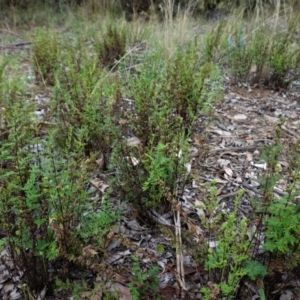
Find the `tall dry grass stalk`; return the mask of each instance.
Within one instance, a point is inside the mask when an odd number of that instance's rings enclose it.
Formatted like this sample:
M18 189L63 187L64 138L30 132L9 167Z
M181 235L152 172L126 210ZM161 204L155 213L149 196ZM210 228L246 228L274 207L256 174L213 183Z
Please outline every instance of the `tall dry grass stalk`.
M160 49L162 49L165 58L171 57L178 45L182 45L192 39L194 35L193 26L194 21L191 16L194 6L195 1L191 1L185 8L181 8L180 6L176 6L174 0L164 0L163 5L161 8L163 11L164 20L163 24L153 24L153 40ZM163 27L158 30L157 26Z
M120 0L86 0L83 5L84 9L85 9L89 12L98 13L110 13L114 12L119 11L121 7Z

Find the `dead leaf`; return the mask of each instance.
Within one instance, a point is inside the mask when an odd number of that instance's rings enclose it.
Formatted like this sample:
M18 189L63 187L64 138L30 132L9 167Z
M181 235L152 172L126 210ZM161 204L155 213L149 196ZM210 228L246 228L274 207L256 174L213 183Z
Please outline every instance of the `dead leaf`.
M38 300L44 300L45 298L46 293L47 289L47 287L46 285L40 293L37 299Z
M197 272L198 273L203 273L204 269L204 266L190 267L192 266L184 266L184 271L185 275L189 275L193 274Z
M271 123L274 124L278 123L280 120L279 118L273 117L268 115L264 115L265 119Z
M113 284L111 288L113 290L110 292L117 294L119 298L117 299L122 300L132 300L132 298L129 289L125 286L117 282L118 283Z
M99 290L91 296L90 300L101 300L103 295L102 290Z
M127 121L126 119L121 119L123 118L119 119L119 122L118 120L119 125L124 125L128 122Z
M109 186L109 185L100 179L99 178L95 178L91 180L90 183L95 187L103 194L105 193L105 191Z
M230 164L230 160L226 159L221 159L221 158L217 160L217 162L220 167L224 167Z
M226 166L223 167L223 168L226 174L230 176L231 178L233 175L233 171L231 170L232 169Z
M106 260L107 263L111 264L126 256L131 255L131 251L130 250L126 250L124 251L120 251L113 254L108 258Z
M214 132L220 135L220 136L231 137L232 135L230 132L219 129L215 129L211 131Z
M85 299L88 299L90 297L91 293L92 292L82 292L80 296Z
M188 175L191 171L192 166L191 163L187 163L185 164L184 165L186 169L187 173Z
M130 146L138 146L141 142L139 138L135 137L130 137L132 138L129 138L125 141L127 141L127 145Z
M216 196L220 195L222 191L225 186L226 185L223 185L219 188L218 189L216 193ZM226 182L228 181L222 181L222 183Z
M195 207L198 215L201 220L205 219L205 215L206 217L204 209L206 208L205 204L201 201L197 199L195 201Z
M292 111L290 115L290 118L293 119L297 119L298 118L298 114L296 112Z
M144 229L144 228L140 226L136 219L132 219L134 220L126 221L126 225L130 228L136 231L143 231Z
M13 291L14 287L15 287L13 283L6 283L8 284L4 284L2 288L5 294L11 293Z
M193 223L189 219L185 220L187 221L187 225L190 231L194 234L198 236L202 236L203 234L203 230L197 225Z
M106 192L104 191L110 186L107 184L103 183L101 186L101 188L99 189L102 193Z
M98 166L100 169L101 170L103 170L104 164L104 157L102 154L101 157L95 161Z
M138 160L134 157L125 157L125 159L129 162L131 162L133 166L134 166L138 165L139 161L140 160Z
M92 246L93 245L89 245L85 247L84 247L82 251L84 256L89 255L96 255L99 253L93 249Z
M200 200L196 199L195 201L195 205L196 207L205 209L206 207L204 203Z
M266 170L267 168L267 164L266 163L260 164L256 164L251 162L251 165L259 169L263 169Z
M246 160L248 161L252 161L253 159L253 155L251 153L247 153L246 156Z
M234 116L233 115L233 119L237 121L243 120L247 119L247 116L243 114L238 114Z
M214 241L209 241L209 248L216 248L218 245L218 241L216 241L212 240Z
M199 135L195 135L194 138L194 142L196 146L197 144L198 148L202 148L205 143L205 139L201 136Z

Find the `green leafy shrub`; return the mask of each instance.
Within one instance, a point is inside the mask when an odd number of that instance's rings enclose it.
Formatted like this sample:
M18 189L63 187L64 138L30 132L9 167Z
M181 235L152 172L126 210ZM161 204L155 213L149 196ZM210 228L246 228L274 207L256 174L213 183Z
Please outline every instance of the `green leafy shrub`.
M117 135L117 129L114 125L112 116L113 112L113 104L119 87L117 77L113 75L109 77L98 67L96 59L90 54L79 44L79 48L68 48L65 53L62 67L57 72L57 81L54 90L54 95L51 107L51 111L57 120L59 125L56 137L57 143L63 148L69 133L69 127L74 133L74 139L76 139L76 134L81 131L86 132L85 141L85 149L84 153L87 155L97 150L100 154L104 155L105 167L108 162L108 154L113 141L113 136Z
M287 25L286 32L284 33L279 32L274 35L272 47L270 49L269 64L272 71L270 81L275 85L284 87L289 85L290 81L289 77L287 76L290 70L294 70L298 69L300 64L299 45L296 37L298 33L297 25L300 19L299 17L292 17L289 21Z
M55 72L58 67L59 55L60 53L58 37L56 33L49 30L50 31L41 30L37 30L32 38L32 56L33 66L36 78L41 81L45 84L49 84L53 85L55 81Z
M217 68L212 64L201 65L195 46L193 45L186 51L180 50L165 64L161 63L156 55L146 62L147 66L135 77L130 80L129 86L130 96L134 102L134 107L132 112L128 114L129 124L127 129L141 141L139 145L135 147L127 146L125 141L115 148L113 156L113 163L121 168L121 174L122 189L126 194L127 199L137 204L141 212L145 213L144 207L159 207L167 209L171 205L166 199L167 191L175 193L177 179L185 176L186 172L184 165L187 161L189 132L199 112L207 107L219 90L219 74ZM138 162L133 164L133 158Z
M159 288L158 271L158 267L156 266L152 267L148 272L149 273L144 273L141 269L137 257L133 256L134 263L132 268L133 274L133 278L129 284L129 288L132 298L132 299L137 300L149 295L150 294L153 299L160 299Z
M299 67L299 46L297 42L297 23L300 17L294 16L287 20L285 24L271 24L270 19L263 22L251 21L246 25L243 19L239 17L220 22L217 28L206 35L204 46L204 58L209 61L217 62L228 70L234 82L248 82L252 85L257 84L263 85L277 89L288 87L292 79L296 77L296 72L294 77L289 76L292 70L297 70ZM281 26L285 26L285 30L282 30Z
M272 204L269 208L271 215L270 217L265 216L265 223L267 227L266 236L267 241L264 245L264 248L269 251L287 255L291 252L299 252L299 229L299 218L298 209L295 204L291 203L289 199L282 198L278 200L273 200Z
M126 49L127 35L124 29L119 30L121 29L111 23L103 30L100 38L95 38L95 48L98 56L99 62L101 67L105 67L112 68L117 62L126 53Z
M40 173L37 167L33 165L34 155L30 152L30 148L34 148L37 142L35 138L35 125L32 124L33 108L29 101L24 101L25 93L24 89L18 80L10 81L1 79L1 108L2 112L1 116L2 130L6 133L1 136L0 157L1 165L0 172L1 182L0 205L1 222L0 225L5 234L5 238L1 242L2 247L7 247L17 271L26 270L25 277L25 281L34 289L41 288L44 282L48 282L48 276L45 266L44 258L39 253L47 248L47 255L56 257L56 251L51 242L51 234L47 229L47 209L43 209L45 204L41 194L41 188L35 185L36 179L40 177Z
M266 267L261 264L260 262L251 260L247 260L246 262L245 260L245 266L244 266L246 273L252 281L253 280L257 280L255 279L259 276L263 276L262 277L268 274Z
M294 266L298 258L300 248L299 245L299 205L294 199L300 194L297 187L300 177L299 178L300 161L296 149L298 148L299 142L298 142L293 145L291 153L291 165L290 174L291 182L288 187L286 195L278 198L271 198L268 207L268 214L264 215L264 220L266 227L265 235L267 240L264 244L264 249L273 253L277 256L285 256L287 263L293 261L292 266ZM273 160L269 159L270 172L273 175L268 178L275 178L269 182L269 190L272 191L275 184L280 177L278 173L278 169L276 168L279 158L280 148L276 151L273 150L274 146L272 148L267 150ZM273 162L271 165L270 160Z
M95 246L102 249L105 235L116 220L116 214L112 214L110 206L104 206L96 212L87 217L83 216L83 211L91 208L87 200L88 194L84 187L87 183L89 174L84 171L82 154L85 146L84 137L78 131L74 140L73 132L69 131L65 147L61 149L57 148L54 143L55 131L44 142L38 141L28 132L24 132L24 122L15 115L20 114L21 106L11 108L11 112L18 126L11 119L8 140L2 143L0 160L6 162L7 167L1 170L2 185L0 198L1 216L1 226L6 236L1 245L7 247L17 270L26 270L24 280L32 291L41 290L49 281L51 276L65 277L71 269L73 264L85 266L84 258L80 258L84 247L83 241L87 242L91 239L96 241ZM65 265L61 273L50 274L47 266L50 262L55 267L58 261ZM42 149L37 154L28 152L30 148L34 149L43 145ZM28 121L28 113L23 115ZM80 231L75 229L80 225Z
M243 265L249 257L249 252L250 240L246 238L248 218L239 219L237 206L243 193L241 190L235 200L235 209L227 214L226 215L226 221L221 222L219 218L215 218L213 222L206 224L214 238L216 246L208 249L207 258L205 262L205 268L209 271L210 280L223 296L229 299L233 299L237 288L241 278L247 274L247 270L243 266ZM201 289L201 291L206 297L210 297L213 288L208 286Z
M43 289L47 285L51 285L50 281L54 276L65 280L75 264L84 268L89 267L88 260L82 253L85 245L89 240L95 241L95 246L103 251L104 237L110 228L118 218L116 213L112 214L112 208L107 204L87 216L82 212L95 209L88 200L90 196L86 187L91 176L87 167L85 152L88 143L91 139L95 140L94 135L99 124L94 122L102 122L101 116L96 116L100 109L95 111L87 105L96 105L96 100L90 95L95 95L98 102L100 95L105 97L105 92L98 93L95 86L89 85L99 81L88 82L98 73L94 73L91 65L85 64L86 69L79 69L84 78L75 76L74 65L69 64L70 70L69 81L63 81L61 71L55 70L55 75L58 92L64 91L63 97L69 94L70 98L57 104L56 110L51 107L55 123L47 131L47 135L40 137L40 122L34 114L35 104L30 98L20 79L13 79L4 77L6 61L1 62L0 90L1 123L0 168L1 185L0 190L0 227L6 237L1 240L1 248L7 250L15 267L15 272L24 271L24 293L37 297L35 292ZM80 112L72 119L71 115L67 115L69 108ZM57 140L62 138L62 130L64 141L59 144ZM87 106L80 107L84 102L86 96ZM69 117L71 123L66 123Z
M246 262L245 268L249 277L254 280L256 276L263 276L267 271L269 275L263 279L266 280L265 287L267 293L274 288L272 285L277 283L275 274L276 270L283 269L290 272L297 272L297 267L299 263L299 206L296 200L299 195L298 187L299 181L299 156L298 151L299 141L290 147L289 160L290 166L287 170L289 179L290 179L285 194L280 196L274 196L274 188L281 176L278 164L282 154L282 146L280 140L282 133L281 124L278 124L274 144L265 148L262 154L262 158L267 165L266 171L261 176L260 181L262 197L257 201L252 201L257 214L255 236L264 236L266 240L260 245L258 245L259 241L253 242L252 248L256 251L251 255L255 258L260 247L264 252L264 265L255 261Z

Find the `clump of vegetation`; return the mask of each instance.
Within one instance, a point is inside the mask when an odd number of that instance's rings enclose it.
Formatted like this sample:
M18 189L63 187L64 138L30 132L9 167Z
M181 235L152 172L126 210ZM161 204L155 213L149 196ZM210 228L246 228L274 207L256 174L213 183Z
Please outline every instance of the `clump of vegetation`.
M52 276L65 280L74 265L86 267L91 258L84 256L86 243L95 238L98 249L103 248L104 239L110 228L118 219L116 211L112 214L111 205L103 202L102 209L85 216L81 213L93 207L89 203L90 193L85 187L90 181L89 155L85 155L86 149L92 150L89 146L90 141L96 145L99 140L95 130L102 128L100 110L95 109L100 97L105 97L105 93L99 92L96 87L101 79L97 75L100 71L96 63L92 65L88 59L82 64L71 50L66 52L60 66L52 69L53 74L44 73L44 79L55 78L54 101L48 108L51 112L51 120L55 122L47 131L47 137L40 138L41 123L34 113L36 104L28 97L28 93L20 78L12 79L2 76L7 69L5 60L1 66L2 73L0 102L3 113L1 117L1 176L2 180L0 201L1 213L1 221L0 226L6 236L1 241L1 247L5 247L10 254L12 262L16 268L13 272L25 271L24 282L33 297L37 296L36 292L41 291L45 285L52 285ZM38 48L39 57L45 57L44 66L48 63L46 59L48 48ZM49 266L55 267L58 263L63 265L59 272L54 274ZM104 141L98 150L103 150ZM110 114L105 118L110 121ZM71 114L71 110L76 114Z
M299 20L299 16L294 15L285 19L281 18L281 23L284 19L284 24L276 22L276 16L271 17L262 22L260 16L259 21L255 20L246 24L240 17L234 20L222 21L217 28L211 31L206 37L204 47L205 55L206 59L216 62L227 69L234 83L242 82L246 82L252 85L258 84L277 89L283 88L287 88L291 81L296 79L299 66L300 58L298 48L295 44L297 37L297 26L295 25ZM284 25L284 30L281 29Z
M130 201L136 201L133 199L139 199L138 207L141 212L145 212L143 205L147 207L156 207L163 206L170 207L170 203L166 202L168 190L175 194L177 180L186 173L184 165L187 161L188 149L188 140L189 134L198 113L206 109L213 99L220 91L218 83L219 76L218 69L212 64L201 65L194 44L186 51L181 49L165 64L160 65L157 56L152 57L148 63L152 66L150 71L148 66L137 75L131 79L129 86L130 96L134 102L133 111L128 115L130 131L141 141L137 147L126 146L126 141L115 148L114 153L114 164L121 167L121 176L122 188L126 194L126 198ZM210 97L206 97L208 88Z
M148 273L144 273L141 269L141 267L137 258L138 257L133 257L134 264L132 270L134 276L133 280L129 283L129 287L132 298L132 299L137 300L146 297L150 294L154 297L157 298L162 299L164 298L160 298L159 290L158 271L158 267L152 267L149 271Z
M100 39L95 41L95 46L97 53L99 61L100 67L106 67L111 68L117 64L119 59L121 59L126 52L126 34L125 30L121 28L121 29L111 23L110 22L104 30Z
M48 32L37 30L35 34L32 39L32 57L34 72L37 79L42 81L45 84L49 84L53 85L55 81L55 73L58 67L59 61L59 55L60 53L58 37L56 33L49 30Z
M100 152L106 159L113 141L112 140L113 136L117 134L117 129L113 124L113 102L117 95L118 85L118 81L115 75L107 77L105 72L97 65L97 59L86 51L82 45L78 45L78 47L68 47L65 51L61 67L57 71L57 81L53 90L54 95L51 107L51 114L58 120L57 135L56 139L59 146L64 146L71 129L73 133L74 142L76 139L76 135L80 133L84 134L84 153L89 154L96 151Z

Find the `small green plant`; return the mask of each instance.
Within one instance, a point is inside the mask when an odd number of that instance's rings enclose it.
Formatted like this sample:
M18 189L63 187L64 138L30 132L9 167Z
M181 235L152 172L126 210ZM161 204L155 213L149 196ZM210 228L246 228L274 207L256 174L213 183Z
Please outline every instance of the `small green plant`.
M228 41L225 40L224 34L226 37L225 27L226 29L224 21L221 21L216 28L213 29L205 34L202 50L203 60L206 62L212 62L210 61L217 62L224 57L228 44ZM225 48L226 50L223 49Z
M101 210L81 216L81 222L82 226L78 230L78 234L83 240L87 244L92 243L96 247L100 249L103 247L105 241L104 240L110 229L120 218L113 209L107 202L108 201L103 201L101 206Z
M111 23L103 30L101 39L95 38L95 49L98 55L99 63L101 67L106 67L110 68L114 67L118 60L123 57L126 52L126 48L127 36L125 30L118 28Z
M205 287L201 290L207 299L216 288L227 299L233 299L237 288L241 278L247 274L247 272L243 266L244 262L248 259L250 242L246 237L248 220L245 218L239 220L237 212L238 212L237 206L243 193L241 190L235 200L235 209L227 214L226 215L226 220L219 225L220 219L216 217L213 224L207 224L214 236L216 246L208 249L207 258L205 262L205 268L208 269L210 281L214 283L214 288L211 286ZM217 230L213 230L216 225Z
M2 241L2 246L7 248L13 262L16 267L16 271L21 270L26 270L24 283L34 290L39 289L49 279L46 268L46 257L40 254L43 249L47 249L47 255L56 257L56 252L52 234L47 228L48 221L47 214L48 209L42 196L41 188L37 183L41 173L39 169L36 165L36 158L33 150L37 145L37 140L35 136L37 129L37 125L34 120L33 110L34 106L30 100L23 101L29 97L24 86L19 78L6 78L2 76L0 82L1 128L3 134L1 134L0 158L1 164L0 173L1 181L0 210L1 218L0 227L5 231L5 237Z
M292 178L291 183L288 187L286 195L280 197L276 199L272 197L269 202L268 209L268 214L265 214L264 218L264 222L266 226L265 237L266 235L266 241L264 244L264 249L274 253L277 257L284 256L289 258L287 261L291 263L290 267L293 267L298 259L298 256L300 248L299 239L298 237L300 233L299 220L299 204L293 200L300 194L297 188L297 185L300 179L299 175L300 163L299 157L296 150L299 144L299 141L292 146L291 153L291 162L290 177ZM270 156L268 159L270 176L269 174L268 178L274 178L270 183L269 189L272 190L277 180L280 178L277 167L280 153L282 148L274 146L270 149L266 149Z
M167 149L169 149L170 145L164 145L161 143L159 143L156 148L152 149L147 153L145 158L143 162L148 175L142 186L142 190L148 194L149 194L149 201L147 198L147 205L149 206L156 207L166 195L165 186L169 186L171 187L174 181L172 174L174 174L176 165L174 163L175 159L172 157L172 153L168 153Z
M198 50L197 43L195 43L190 45L186 51L180 49L176 52L174 57L167 64L165 78L162 88L162 96L170 101L178 116L182 117L186 129L190 128L199 113L205 109L212 101L211 96L216 97L218 96L218 89L220 89L220 84L217 83L220 78L219 69L212 63L207 63L201 64L200 56L197 50ZM210 90L210 98L206 93L212 83L213 85Z
M290 152L289 156L290 166L287 170L290 181L285 194L277 197L274 194L274 188L276 184L281 178L281 169L279 166L279 162L283 153L283 146L281 145L282 129L282 124L278 124L276 130L275 140L274 144L265 148L262 154L262 158L268 167L261 175L260 180L262 197L257 201L252 202L258 214L256 221L256 231L253 236L258 236L262 235L266 238L263 243L259 245L259 240L253 240L252 248L254 252L251 259L246 261L244 267L250 279L255 280L260 276L265 281L266 277L265 287L266 293L273 288L269 283L275 271L281 268L292 272L299 263L299 220L298 213L299 206L296 200L299 195L298 187L299 181L299 156L298 151L299 141L290 146ZM254 259L260 247L265 253L263 265ZM276 285L276 278L272 284ZM265 276L268 272L268 276L264 277Z
M73 136L75 140L78 132L84 131L86 134L84 142L85 146L84 152L87 156L96 151L104 156L104 168L106 168L108 163L108 157L114 137L118 136L117 127L114 123L114 102L118 100L118 95L119 83L116 75L106 76L106 72L97 66L97 60L85 50L80 40L76 47L66 47L63 58L62 65L57 71L57 75L56 84L54 88L54 95L51 107L52 113L58 121L59 124L56 137L56 144L63 148L67 139L69 129L73 129Z
M264 245L264 249L273 252L286 255L292 252L297 253L299 250L299 241L298 237L300 232L299 223L299 218L298 209L290 200L284 197L277 200L273 200L272 205L269 206L269 210L272 216L269 217L265 216L265 223L267 227L266 234L267 241Z
M266 267L259 262L258 261L250 260L246 260L245 263L244 268L248 277L252 280L256 280L257 277L260 276L262 277L268 274Z
M147 273L143 273L142 271L137 257L133 256L134 263L133 266L133 275L134 277L129 284L129 289L133 300L135 300L142 299L144 295L148 295L151 294L154 300L155 299L161 299L159 296L158 292L159 288L159 280L157 275L158 273L158 267L155 266L150 269Z
M58 66L60 51L58 37L56 33L51 31L37 30L32 38L32 58L33 66L36 78L41 81L45 84L49 84L53 85L55 81L55 74Z
M299 21L299 17L291 17L286 26L286 33L278 32L273 36L273 43L270 49L269 64L272 70L270 81L276 86L280 86L287 87L291 80L288 76L289 71L295 69L299 68L300 61L299 48L299 44L295 43L295 37L297 33L297 25Z
M165 251L165 247L163 245L159 244L158 243L156 250L159 254L163 254Z

